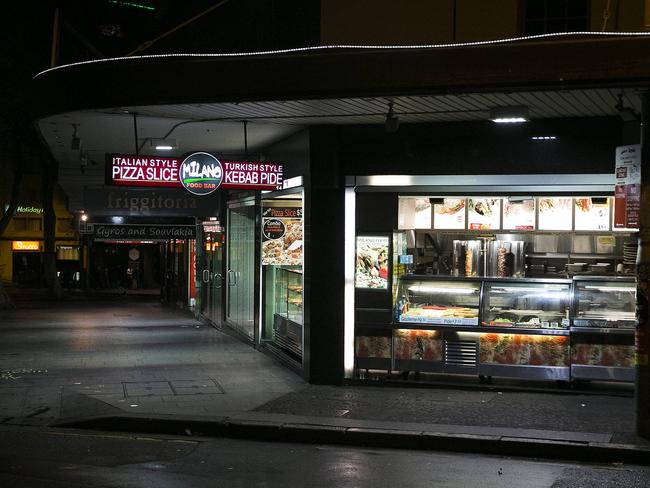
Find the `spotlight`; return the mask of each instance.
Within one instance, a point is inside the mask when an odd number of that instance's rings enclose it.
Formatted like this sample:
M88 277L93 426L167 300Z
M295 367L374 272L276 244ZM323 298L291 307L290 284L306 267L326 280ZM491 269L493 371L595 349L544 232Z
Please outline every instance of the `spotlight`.
M386 133L392 133L396 132L399 128L399 118L395 114L393 110L393 103L392 101L388 103L388 111L386 114L385 126L384 128Z

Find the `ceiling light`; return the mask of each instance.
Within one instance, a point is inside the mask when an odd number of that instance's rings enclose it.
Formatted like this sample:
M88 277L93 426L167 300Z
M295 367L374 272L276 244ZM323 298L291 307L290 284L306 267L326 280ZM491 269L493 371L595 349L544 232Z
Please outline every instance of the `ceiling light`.
M386 133L392 133L396 132L399 128L399 118L395 114L393 110L393 103L392 101L388 103L388 111L386 114L385 126L384 128Z
M522 123L528 121L528 108L524 106L504 106L502 107L493 107L490 111L489 119L496 123Z
M157 150L165 151L175 149L177 146L177 141L174 139L151 139L150 142L152 147L153 147Z
M551 140L555 140L558 138L555 136L533 136L532 135L531 140L542 140L546 141Z

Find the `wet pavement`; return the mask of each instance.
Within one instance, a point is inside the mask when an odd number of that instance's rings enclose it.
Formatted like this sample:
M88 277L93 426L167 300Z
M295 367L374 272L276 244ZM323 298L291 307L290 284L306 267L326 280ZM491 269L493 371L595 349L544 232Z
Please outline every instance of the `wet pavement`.
M603 393L550 388L543 391L524 391L496 383L492 385L464 384L420 388L403 385L382 386L378 383L338 386L310 385L270 357L186 313L152 301L124 298L99 301L79 301L38 306L0 313L0 424L40 427L97 417L116 419L129 417L126 429L138 430L138 423L159 419L172 431L187 420L214 423L214 432L269 432L274 440L301 439L299 432L312 430L314 440L324 441L332 431L343 435L332 442L389 443L401 435L407 447L434 446L443 434L460 446L469 438L488 443L550 441L585 446L636 445L648 450L650 443L634 435L634 400L628 387Z

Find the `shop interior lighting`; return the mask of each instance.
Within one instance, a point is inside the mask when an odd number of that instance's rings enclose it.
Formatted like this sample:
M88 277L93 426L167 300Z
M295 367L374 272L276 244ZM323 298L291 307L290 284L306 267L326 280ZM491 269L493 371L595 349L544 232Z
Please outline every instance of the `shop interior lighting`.
M636 293L636 287L617 287L588 285L583 287L586 289L593 290L611 292L629 292Z
M177 146L177 141L174 139L151 139L151 146L158 150L165 151L175 149Z
M533 136L532 135L531 140L537 140L541 141L542 140L546 141L551 140L555 140L558 138L555 136Z
M490 111L489 119L496 123L523 123L529 120L528 108L524 106L503 106L501 107L493 107Z
M111 221L115 224L120 224L124 223L124 217L120 216L113 216L112 218L111 216Z
M82 220L80 221L86 222L88 219L88 215L84 213L85 214L82 214L80 218Z
M452 288L454 287L447 288L437 287L419 286L415 286L409 287L409 291L420 293L431 293L454 294L474 294L478 292L475 288Z

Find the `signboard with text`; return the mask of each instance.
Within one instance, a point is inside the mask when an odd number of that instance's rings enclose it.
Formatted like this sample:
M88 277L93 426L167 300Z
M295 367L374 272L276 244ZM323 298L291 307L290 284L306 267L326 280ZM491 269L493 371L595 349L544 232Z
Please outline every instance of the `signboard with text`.
M119 225L96 223L93 226L93 234L96 239L126 240L141 239L149 240L186 239L195 239L196 235L196 227L193 225L175 225L153 224L135 224Z
M196 195L206 195L217 189L274 190L282 188L283 176L283 166L276 163L221 160L206 152L196 152L182 159L145 155L108 154L106 160L106 184L113 186L152 187L164 187L183 188Z
M639 223L641 180L641 145L630 145L616 147L615 180L615 198L614 229L629 228L639 228Z
M144 217L151 216L157 217L170 216L192 216L203 217L218 216L220 212L220 198L203 198L181 189L173 188L134 188L130 187L110 188L85 187L83 193L84 211L92 217L97 216L111 216L115 215Z

